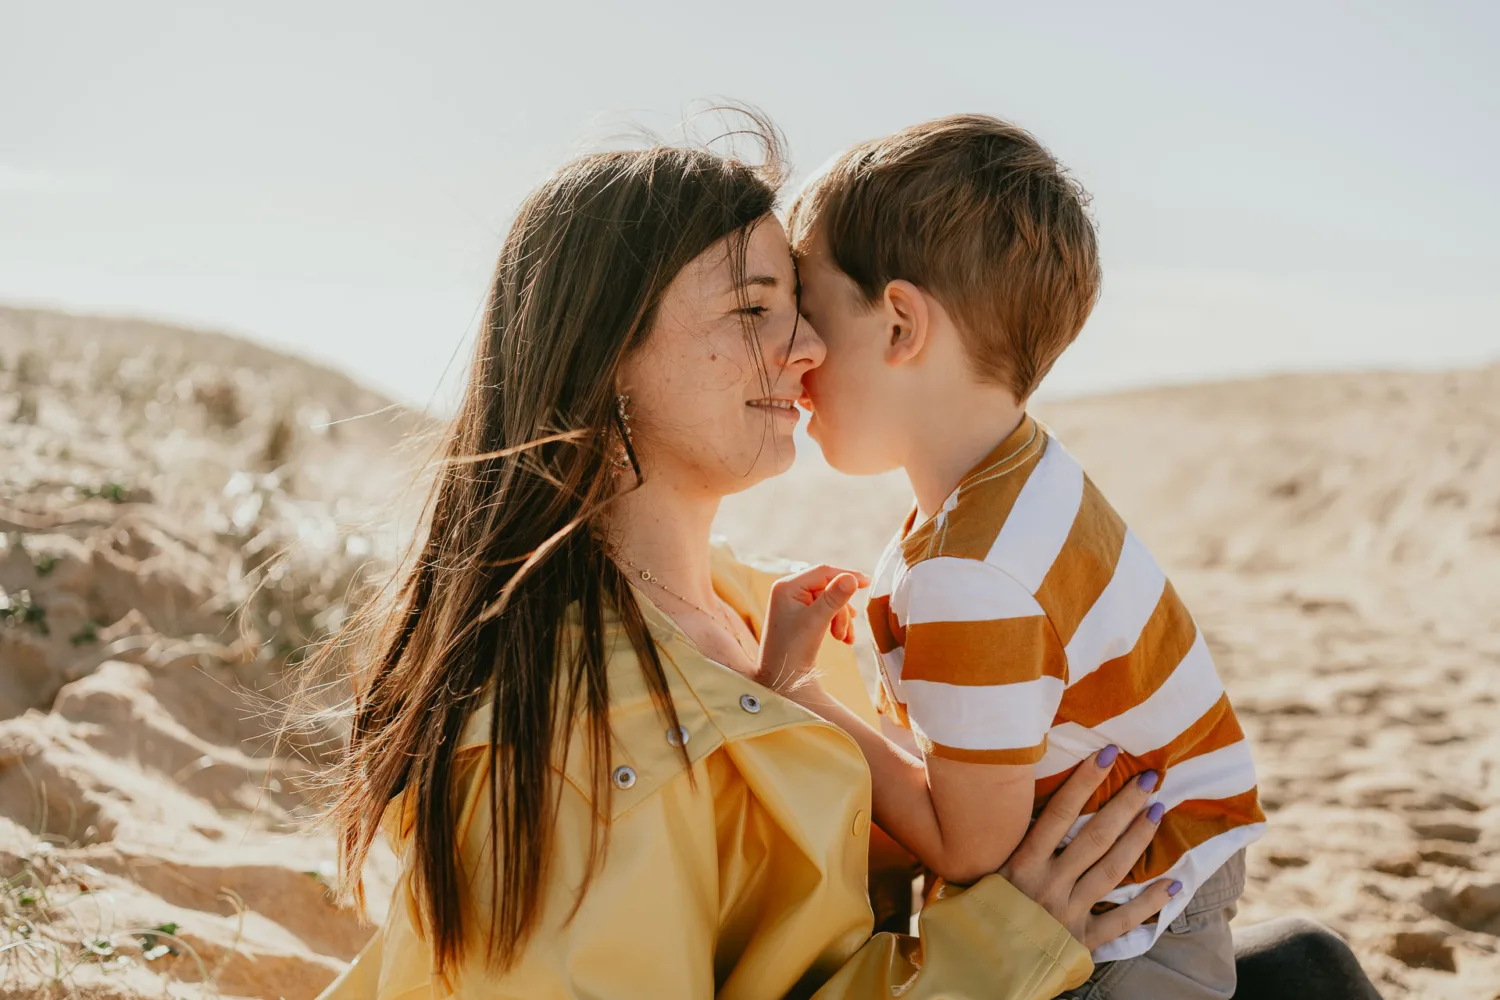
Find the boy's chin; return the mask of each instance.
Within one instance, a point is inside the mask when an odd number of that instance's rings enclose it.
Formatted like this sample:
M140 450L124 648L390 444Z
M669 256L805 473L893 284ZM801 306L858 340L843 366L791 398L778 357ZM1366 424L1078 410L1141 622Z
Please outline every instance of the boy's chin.
M818 447L825 461L830 465L834 465L833 457L827 436L818 415L813 414L806 425L806 434Z
M843 474L856 476L875 475L890 471L890 467L858 454L858 450L845 446L841 446L838 440L816 430L810 425L808 431L809 435L818 445L824 460L830 467Z

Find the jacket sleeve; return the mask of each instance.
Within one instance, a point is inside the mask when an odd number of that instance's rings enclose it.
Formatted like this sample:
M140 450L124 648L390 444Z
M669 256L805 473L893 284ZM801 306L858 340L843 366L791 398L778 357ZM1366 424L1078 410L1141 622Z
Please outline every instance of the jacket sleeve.
M919 917L920 938L888 933L876 934L834 974L815 995L815 1000L872 1000L877 997L901 996L906 1000L959 1000L965 998L996 1000L1045 1000L1082 983L1093 969L1088 952L1061 925L999 875L991 875L965 890L944 884L938 896L924 907Z
M907 1000L982 998L986 1000L1045 1000L1084 981L1093 967L1084 948L1033 902L999 876L991 876L964 891L944 884L939 897L928 903L919 917L921 938L883 932L866 941L815 994L814 1000L872 1000L900 995ZM695 960L680 938L668 938L651 925L650 898L672 900L672 893L661 894L660 871L652 873L653 892L631 897L642 908L624 917L617 897L610 906L607 954L591 960L572 947L535 946L512 976L469 985L464 995L494 997L587 995L619 1000L670 995L688 1000L711 1000L714 980L704 962ZM422 946L401 913L374 935L352 966L320 995L320 1000L366 1000L450 996L453 985L431 976ZM397 952L384 948L386 934L396 932ZM699 958L706 960L709 943L703 940Z

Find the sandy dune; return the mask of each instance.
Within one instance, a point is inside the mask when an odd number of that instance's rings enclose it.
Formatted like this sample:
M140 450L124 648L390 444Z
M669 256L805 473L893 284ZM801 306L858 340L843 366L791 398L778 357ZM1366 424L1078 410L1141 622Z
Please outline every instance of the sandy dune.
M140 324L0 309L0 880L0 996L314 996L369 933L325 896L331 841L298 826L307 811L302 782L336 725L312 726L275 758L265 736L299 649L334 625L366 561L391 557L398 495L421 451L397 445L419 422L402 410L340 423L388 404L339 375L232 339ZM1272 830L1254 851L1242 921L1295 911L1318 915L1349 937L1388 997L1500 997L1500 739L1495 730L1500 638L1500 368L1433 375L1326 375L1180 388L1069 402L1040 410L1171 573L1207 633L1256 748ZM805 453L793 473L731 500L719 525L742 551L869 566L908 500L900 479L845 480ZM370 875L377 914L394 866L379 856Z
M341 376L237 341L140 324L80 320L46 313L0 312L0 724L0 997L216 995L310 997L358 951L369 931L330 903L325 884L334 854L330 839L300 831L306 811L297 781L317 758L313 744L338 732L307 731L292 752L273 759L268 737L288 660L338 620L344 595L370 556L389 556L389 503L415 463L396 443L419 424L407 412L337 423L388 405ZM383 905L391 858L377 858L372 898Z

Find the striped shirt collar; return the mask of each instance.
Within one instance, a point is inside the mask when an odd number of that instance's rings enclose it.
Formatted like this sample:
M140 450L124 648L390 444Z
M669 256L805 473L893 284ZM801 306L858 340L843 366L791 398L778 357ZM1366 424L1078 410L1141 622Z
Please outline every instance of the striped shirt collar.
M917 524L918 510L914 504L901 529L901 545L909 563L919 560L929 553L935 532L940 532L948 516L958 505L962 493L972 486L1009 473L1034 457L1045 444L1046 429L1028 413L1024 415L1018 426L965 475L933 516L924 522Z

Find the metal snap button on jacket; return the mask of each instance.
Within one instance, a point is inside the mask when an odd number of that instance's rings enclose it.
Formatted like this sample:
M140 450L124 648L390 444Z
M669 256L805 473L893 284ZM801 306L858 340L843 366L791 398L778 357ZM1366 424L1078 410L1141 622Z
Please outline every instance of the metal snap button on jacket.
M636 783L636 773L631 767L622 765L614 770L612 778L615 785L622 790L631 788Z
M760 700L756 696L747 693L740 696L740 705L743 710L749 713L754 714L759 712L761 708Z
M690 738L690 734L685 727L679 726L674 729L667 730L666 737L668 744L673 747L680 747L686 744Z

